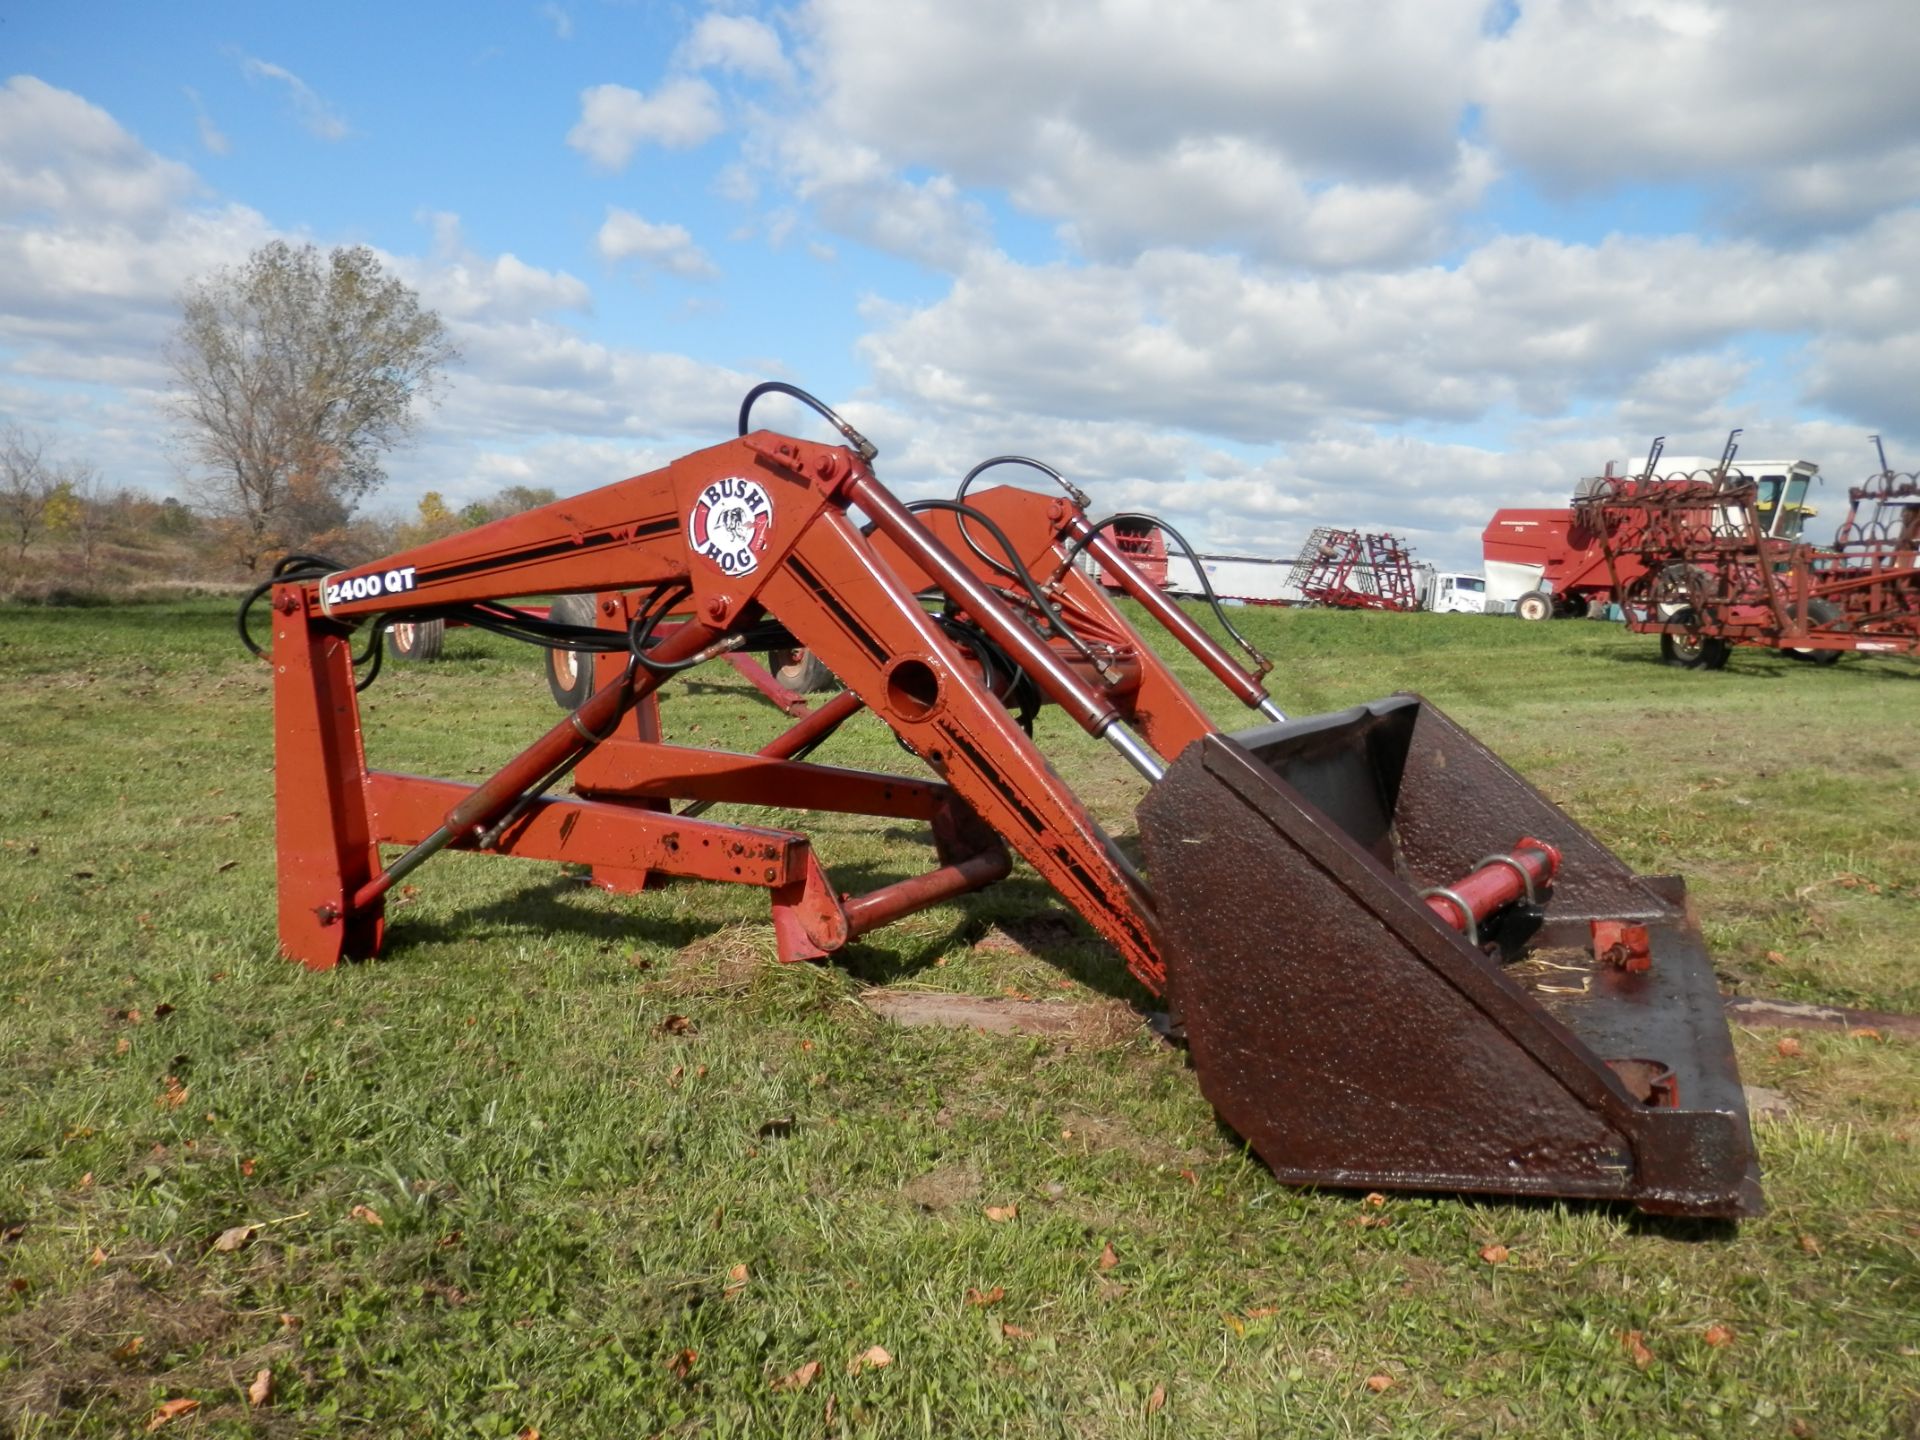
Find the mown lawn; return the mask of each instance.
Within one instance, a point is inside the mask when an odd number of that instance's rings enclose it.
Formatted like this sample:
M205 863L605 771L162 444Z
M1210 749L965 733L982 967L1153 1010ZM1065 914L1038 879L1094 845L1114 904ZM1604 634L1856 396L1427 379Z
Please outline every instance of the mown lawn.
M386 957L314 976L275 958L268 673L239 650L221 604L0 612L0 1045L0 1425L21 1436L137 1434L165 1400L198 1400L161 1434L639 1435L1894 1435L1920 1427L1920 1046L1874 1035L1739 1033L1747 1080L1785 1093L1793 1112L1758 1128L1771 1213L1737 1229L1653 1223L1611 1208L1284 1191L1214 1121L1180 1053L1132 1026L1049 1040L890 1026L855 1001L864 984L1145 1004L1107 953L1030 875L881 932L825 968L774 965L758 894L690 885L613 898L555 867L450 855L393 909ZM1830 672L1744 652L1720 675L1662 669L1650 641L1595 623L1241 612L1281 662L1274 691L1294 714L1415 688L1434 698L1642 869L1687 873L1728 989L1884 1009L1920 1010L1919 665L1848 660ZM389 670L364 701L375 764L477 780L554 718L530 651L461 631L438 667ZM669 692L668 737L752 749L784 722L718 666ZM849 889L923 869L929 852L911 826L835 816L816 826L821 853ZM1121 829L1139 789L1108 751L1050 715L1040 733L1061 769ZM819 758L886 769L913 763L862 718ZM244 1391L266 1369L272 1399L250 1408Z

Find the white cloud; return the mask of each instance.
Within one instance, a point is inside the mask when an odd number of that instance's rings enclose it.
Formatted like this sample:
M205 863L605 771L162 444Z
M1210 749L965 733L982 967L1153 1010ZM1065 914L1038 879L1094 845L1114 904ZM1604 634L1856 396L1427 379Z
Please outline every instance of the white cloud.
M596 237L596 247L603 258L611 262L634 259L653 267L692 279L712 279L718 276L718 269L682 225L650 222L627 210L610 206L605 220Z
M0 88L0 219L35 213L149 224L198 188L190 167L154 155L104 110L73 93L22 74Z
M704 15L678 53L677 62L691 69L713 68L741 75L769 79L783 79L789 68L778 35L765 23L750 16L715 13Z
M574 32L573 20L570 13L562 6L550 1L540 6L538 13L554 27L556 38L562 41L570 40Z
M434 212L421 216L431 227L435 242L430 260L403 256L388 257L397 275L418 290L424 302L451 321L524 321L559 310L590 311L592 294L586 283L563 271L551 271L528 264L509 252L486 258L468 249L461 235L459 216L446 212Z
M1920 102L1912 77L1920 65L1920 32L1910 0L1839 0L1813 7L1791 0L1527 0L1513 25L1484 50L1477 85L1490 138L1548 187L1559 189L1666 181L1697 181L1763 206L1770 198L1792 218L1861 219L1872 209L1920 197L1920 168L1912 159ZM1867 202L1833 193L1834 170L1874 173L1884 187Z
M197 132L203 147L212 154L224 156L231 151L231 142L213 120L197 91L191 87L184 87L183 92L188 99L195 113Z
M267 79L282 84L287 88L297 117L304 128L319 139L334 142L344 139L352 132L344 118L300 77L284 67L252 56L241 55L242 70L249 80Z
M581 93L581 118L567 136L567 145L583 153L600 169L615 172L625 167L636 147L646 142L670 148L689 148L706 142L724 127L713 87L697 77L679 76L668 79L650 95L614 83L591 87Z

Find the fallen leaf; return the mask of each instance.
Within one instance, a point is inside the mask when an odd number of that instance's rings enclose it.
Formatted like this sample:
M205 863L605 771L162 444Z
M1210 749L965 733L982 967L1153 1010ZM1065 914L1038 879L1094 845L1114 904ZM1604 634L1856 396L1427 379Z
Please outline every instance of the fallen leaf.
M27 1278L18 1276L8 1279L8 1289L15 1294L25 1294L31 1287L31 1283Z
M743 1263L734 1265L728 1272L729 1283L723 1288L723 1298L734 1299L745 1288L749 1275L748 1266Z
M893 1363L893 1357L884 1347L875 1344L849 1362L847 1369L848 1375L857 1375L867 1370L883 1368Z
M1146 1414L1151 1415L1159 1412L1166 1405L1166 1386L1162 1383L1156 1383L1146 1402Z
M1365 1384L1370 1391L1377 1394L1382 1393L1391 1388L1394 1383L1393 1378L1383 1373L1375 1373L1367 1378Z
M1181 1177L1187 1180L1191 1186L1197 1187L1198 1179L1196 1172L1189 1168L1183 1168L1179 1173Z
M252 1224L230 1227L221 1233L213 1242L212 1248L218 1252L231 1253L240 1250L250 1243L260 1226Z
M1777 1043L1776 1049L1779 1056L1783 1058L1795 1058L1801 1056L1803 1052L1800 1042L1791 1036L1781 1038Z
M1362 1203L1373 1208L1379 1208L1385 1206L1387 1197L1383 1194L1378 1192L1371 1192L1363 1197Z
M1018 1211L1017 1204L1010 1204L1006 1206L988 1206L984 1208L984 1214L989 1221L996 1223L1002 1223L1012 1220L1017 1217Z
M1782 964L1787 963L1787 958L1782 952L1775 950L1767 950L1764 957L1767 962L1775 964Z
M1232 1314L1228 1314L1223 1317L1226 1324L1237 1336L1244 1336L1246 1329L1245 1323L1241 1317Z
M299 1329L303 1324L302 1318L297 1315L283 1312L278 1316L279 1324L283 1329L292 1330Z
M1703 1334L1703 1339L1708 1346L1716 1348L1723 1347L1731 1343L1734 1338L1734 1331L1728 1326L1718 1323L1707 1326Z
M154 1102L163 1108L177 1108L183 1105L188 1097L188 1089L174 1074L167 1074L162 1081L162 1093Z
M659 1030L664 1033L674 1035L687 1035L697 1033L696 1027L686 1015L670 1014L660 1023Z
M115 1358L123 1360L130 1359L138 1354L143 1344L143 1336L135 1334L112 1352Z
M96 1268L105 1263L109 1257L103 1248L96 1246L90 1257L89 1263Z
M131 1043L124 1035L117 1039L114 1052L118 1055L123 1055L127 1053L131 1050Z
M528 1426L517 1432L516 1440L540 1440L541 1433L536 1426Z
M670 1088L677 1087L685 1073L685 1065L677 1065L668 1078L668 1084Z
M1632 1330L1622 1333L1621 1338L1622 1344L1636 1366L1643 1369L1650 1365L1654 1357L1649 1348L1645 1345L1643 1331Z
M164 1002L156 1006L153 1013L156 1020L164 1020L175 1012L176 1007L170 1003Z
M1391 1217L1383 1215L1362 1215L1349 1219L1346 1223L1350 1226L1362 1228L1385 1228L1391 1225Z
M783 1376L774 1379L769 1387L776 1391L804 1389L809 1387L821 1372L822 1367L819 1361L809 1361Z
M1809 1233L1801 1233L1798 1237L1798 1243L1803 1252L1816 1256L1822 1254L1822 1246L1817 1237Z
M1884 1037L1881 1031L1874 1027L1851 1027L1847 1032L1850 1038L1883 1041Z
M965 1295L968 1303L978 1307L989 1307L1004 1299L1006 1293L1003 1287L995 1286L985 1293L975 1288L969 1288Z
M274 1383L273 1375L270 1369L263 1368L257 1372L246 1393L250 1407L259 1408L269 1403L273 1395Z
M1486 1263L1496 1265L1506 1262L1510 1253L1507 1247L1496 1243L1485 1246L1479 1252L1480 1258Z
M1110 1242L1103 1245L1102 1251L1098 1259L1098 1268L1102 1271L1108 1271L1116 1267L1119 1262L1119 1257Z
M1024 1340L1032 1338L1033 1332L1022 1327L1005 1322L1001 1323L1001 1331L1004 1337L1015 1340Z
M677 1379L685 1380L691 1375L697 1361L698 1351L689 1348L680 1350L667 1364L668 1371Z
M382 1227L385 1223L378 1212L365 1204L356 1204L349 1212L348 1219L378 1227Z
M1258 1306L1245 1311L1245 1319L1250 1320L1256 1320L1273 1316L1279 1313L1279 1307L1273 1306Z
M243 1177L250 1177L255 1173L257 1160L250 1158L244 1158L240 1163L240 1171Z
M187 1398L178 1398L161 1402L145 1427L148 1433L154 1432L174 1419L197 1410L200 1404L198 1400Z

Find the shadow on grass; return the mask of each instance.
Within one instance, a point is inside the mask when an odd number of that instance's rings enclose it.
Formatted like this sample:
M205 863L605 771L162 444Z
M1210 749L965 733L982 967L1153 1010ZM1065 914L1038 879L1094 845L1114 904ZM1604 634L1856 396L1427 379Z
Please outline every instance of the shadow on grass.
M652 942L679 950L733 922L725 916L697 919L663 917L636 907L631 910L588 909L567 902L588 889L584 874L560 876L525 887L488 903L464 909L447 919L415 919L402 912L390 919L382 958L399 960L412 945L470 943L499 932L558 933L625 943Z

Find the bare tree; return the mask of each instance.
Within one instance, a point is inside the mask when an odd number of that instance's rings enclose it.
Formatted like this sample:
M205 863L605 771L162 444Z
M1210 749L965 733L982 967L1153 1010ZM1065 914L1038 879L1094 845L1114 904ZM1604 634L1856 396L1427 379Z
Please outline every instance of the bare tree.
M255 252L245 264L216 272L191 286L182 298L182 322L168 354L177 384L177 411L200 505L228 527L238 556L250 570L265 556L345 523L359 500L385 479L381 457L410 435L416 416L414 400L432 396L441 367L457 357L441 321L364 246L328 251L276 241Z
M58 484L44 458L45 442L40 436L11 423L0 435L0 519L8 544L13 548L15 569L23 568L29 547L45 526L46 514Z

